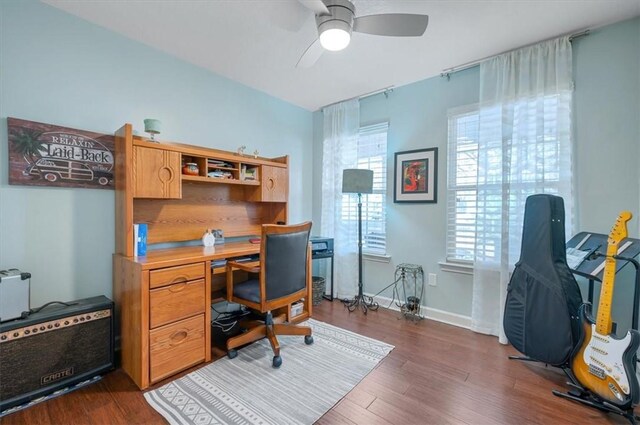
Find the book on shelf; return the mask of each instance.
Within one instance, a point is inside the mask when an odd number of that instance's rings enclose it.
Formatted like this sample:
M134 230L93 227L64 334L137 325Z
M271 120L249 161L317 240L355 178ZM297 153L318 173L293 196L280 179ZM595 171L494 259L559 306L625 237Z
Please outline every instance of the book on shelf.
M242 166L241 164L240 175L240 179L243 180L249 180L253 181L257 180L257 167L247 167L247 165L243 164Z
M209 159L207 161L208 165L213 167L228 168L233 168L233 165L227 162L219 160Z
M245 170L244 179L245 180L257 180L257 168L248 168Z
M134 256L145 256L147 249L147 239L148 227L146 223L135 223L134 226Z
M213 178L217 178L230 179L234 178L231 172L219 170L215 170L213 171L208 172L208 177Z

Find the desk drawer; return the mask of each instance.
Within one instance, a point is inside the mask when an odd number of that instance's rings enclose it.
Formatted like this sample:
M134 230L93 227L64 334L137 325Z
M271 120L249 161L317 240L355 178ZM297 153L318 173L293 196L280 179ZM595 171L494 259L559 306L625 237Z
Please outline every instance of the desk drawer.
M198 280L174 284L151 290L150 293L150 327L153 328L201 313L205 312L205 282L202 278Z
M205 325L204 314L180 321L157 329L151 330L150 335L150 382L156 382L205 360Z
M190 280L201 279L205 277L205 263L201 262L186 265L154 270L150 271L150 288L154 288L177 283L185 282Z

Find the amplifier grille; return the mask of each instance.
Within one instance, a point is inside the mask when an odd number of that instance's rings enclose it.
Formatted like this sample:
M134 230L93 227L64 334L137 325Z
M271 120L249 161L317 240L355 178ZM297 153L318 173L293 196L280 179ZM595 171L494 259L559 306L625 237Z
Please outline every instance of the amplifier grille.
M2 380L0 387L0 401L4 402L18 396L34 392L67 381L72 381L76 377L95 371L103 371L113 365L112 350L112 330L110 314L96 317L94 312L81 315L66 317L59 320L36 324L40 333L24 335L27 330L32 330L35 325L8 332L1 335L10 334L4 341L0 341L0 376ZM59 327L55 327L56 322L63 322ZM43 324L46 331L39 330ZM48 324L54 324L52 328L48 328ZM80 317L86 319L80 323ZM87 315L92 317L87 321ZM70 323L64 325L65 320ZM78 320L74 324L74 318Z

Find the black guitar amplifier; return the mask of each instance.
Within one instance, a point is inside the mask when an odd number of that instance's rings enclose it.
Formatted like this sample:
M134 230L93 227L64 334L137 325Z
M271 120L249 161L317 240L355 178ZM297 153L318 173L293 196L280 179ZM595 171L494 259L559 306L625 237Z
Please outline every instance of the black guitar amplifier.
M0 411L19 405L113 369L114 359L113 302L104 296L99 296L70 302L68 306L58 304L49 306L25 319L19 319L0 324Z

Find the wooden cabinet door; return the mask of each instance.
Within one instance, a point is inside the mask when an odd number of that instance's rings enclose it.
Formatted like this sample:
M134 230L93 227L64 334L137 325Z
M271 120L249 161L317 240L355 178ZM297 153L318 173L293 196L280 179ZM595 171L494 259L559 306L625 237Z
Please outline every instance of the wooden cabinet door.
M261 201L266 202L287 202L288 188L288 169L284 168L268 166L262 166L262 176L260 176L261 184Z
M138 146L134 146L133 155L133 181L134 189L133 197L140 198L181 199L181 194L180 153L158 149Z

